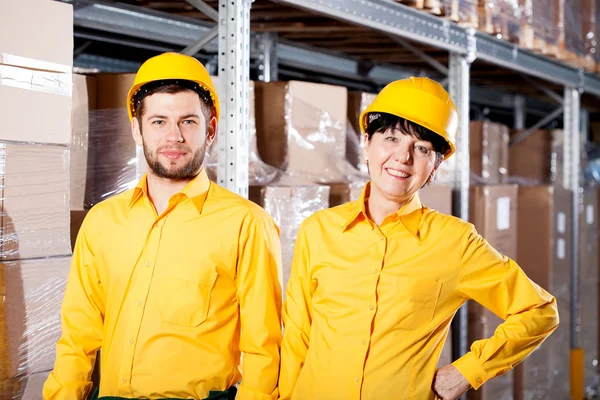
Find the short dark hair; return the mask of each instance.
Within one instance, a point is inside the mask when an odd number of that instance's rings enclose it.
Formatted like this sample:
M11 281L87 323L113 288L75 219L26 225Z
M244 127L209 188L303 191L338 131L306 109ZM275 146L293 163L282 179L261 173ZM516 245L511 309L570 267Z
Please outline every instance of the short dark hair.
M375 133L384 133L390 129L398 129L403 133L414 137L420 140L426 141L431 143L434 150L437 154L436 163L437 166L443 160L444 156L450 149L450 145L441 136L426 128L404 118L388 113L375 112L367 114L367 122L366 132L369 143Z
M143 116L145 109L145 98L153 94L160 93L175 94L187 91L191 91L195 93L195 91L189 87L176 83L169 83L167 84L153 87L145 91L143 95L135 100L135 116L139 117ZM211 119L212 115L212 110L211 105L209 105L204 97L199 95L199 97L201 102L202 112L208 124Z

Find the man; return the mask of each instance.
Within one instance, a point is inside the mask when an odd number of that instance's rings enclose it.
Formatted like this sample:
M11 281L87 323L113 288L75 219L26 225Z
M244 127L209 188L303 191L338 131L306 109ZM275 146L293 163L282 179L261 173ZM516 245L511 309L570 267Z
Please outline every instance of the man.
M281 399L344 400L404 399L408 400L457 399L471 387L476 389L489 380L507 371L524 359L556 329L558 322L556 299L528 278L515 262L497 252L467 222L436 212L421 204L417 191L432 180L437 169L455 150L453 141L458 127L458 113L447 92L438 83L426 78L411 78L389 83L361 116L360 123L365 140L365 158L371 179L359 200L315 213L304 222L299 230L284 309L285 334L282 344L280 390ZM453 317L462 304L469 299L475 300L505 320L493 337L473 343L471 351L453 363L435 371Z
M233 399L237 389L237 399L276 399L281 333L280 313L281 299L280 279L281 262L278 227L260 207L210 182L203 167L205 151L215 138L219 113L219 101L207 71L195 58L173 53L166 53L147 60L140 68L128 96L129 113L133 138L138 146L142 145L149 170L135 188L98 204L88 214L78 235L62 310L62 336L58 343L55 367L42 390L44 399L85 399L91 388L90 376L98 349L102 348L99 398Z

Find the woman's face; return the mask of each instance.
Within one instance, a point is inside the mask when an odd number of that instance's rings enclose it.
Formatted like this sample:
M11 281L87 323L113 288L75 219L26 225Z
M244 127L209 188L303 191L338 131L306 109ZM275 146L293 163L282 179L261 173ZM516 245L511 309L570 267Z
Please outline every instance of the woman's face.
M437 155L430 141L420 140L395 128L391 128L383 133L374 133L370 141L365 137L365 154L368 161L370 178L372 183L372 190L379 190L385 197L401 201L407 201L427 182L437 168L435 164Z

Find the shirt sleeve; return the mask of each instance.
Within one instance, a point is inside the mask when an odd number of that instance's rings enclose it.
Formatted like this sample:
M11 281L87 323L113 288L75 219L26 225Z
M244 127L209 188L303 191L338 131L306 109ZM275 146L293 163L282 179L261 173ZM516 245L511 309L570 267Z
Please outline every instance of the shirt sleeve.
M281 375L279 384L281 400L291 399L294 389L308 352L312 319L312 296L315 289L310 276L310 254L305 225L304 223L300 228L294 248L294 254L289 281L287 287L283 313L284 331L282 346L282 352Z
M90 379L97 353L101 346L105 303L101 287L102 283L99 275L95 256L88 237L86 220L84 222L77 238L62 306L61 313L62 334L56 346L56 358L54 368L44 385L42 395L45 400L85 399L93 385Z
M241 242L238 257L238 274L237 279L241 324L240 349L243 354L242 379L236 399L241 400L257 400L276 399L278 395L277 384L279 374L281 334L281 283L280 279L281 263L281 253L278 229L272 220L266 217L262 219L250 218L241 235Z
M491 338L480 340L473 343L469 353L452 363L471 384L474 389L478 389L484 382L508 371L521 362L545 340L557 327L559 322L557 306L555 298L527 277L520 267L511 259L500 254L485 241L472 227L464 244L461 258L460 285L461 293L468 299L472 299L504 320Z

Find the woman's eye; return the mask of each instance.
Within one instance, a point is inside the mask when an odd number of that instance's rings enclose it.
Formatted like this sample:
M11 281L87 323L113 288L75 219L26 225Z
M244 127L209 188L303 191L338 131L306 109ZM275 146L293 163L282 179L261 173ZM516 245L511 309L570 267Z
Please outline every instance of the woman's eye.
M386 141L395 142L397 141L397 138L393 136L387 136L385 139Z
M429 151L426 147L422 146L416 146L416 149L423 154L428 154L429 152Z

